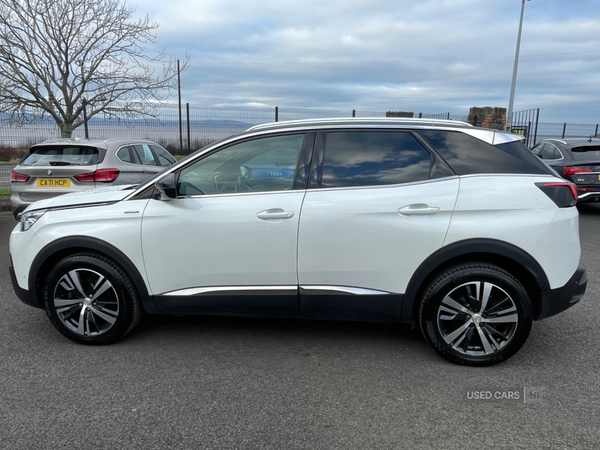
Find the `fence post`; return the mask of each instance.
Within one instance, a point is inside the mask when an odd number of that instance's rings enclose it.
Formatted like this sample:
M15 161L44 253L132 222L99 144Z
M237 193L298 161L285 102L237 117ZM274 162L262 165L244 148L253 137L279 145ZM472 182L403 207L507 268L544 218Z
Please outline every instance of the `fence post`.
M450 113L447 113L447 120L450 120Z
M537 110L535 124L535 130L534 134L533 145L535 145L537 140L537 136L539 119L539 113L540 109L538 107Z
M566 132L567 123L565 122L563 127L562 138L564 139Z
M421 118L422 118L422 113L420 112L418 117Z
M598 136L598 132L599 124L596 125L595 133L594 137L597 137Z
M179 134L180 144L179 148L181 152L183 149L183 145L182 122L182 107L181 92L180 69L180 62L181 61L177 60L178 90L178 103L179 109L178 107L179 114L178 112L179 118Z
M189 103L186 103L186 111L187 131L187 154L189 154L191 150L190 135L190 107Z
M278 106L276 106L275 109L275 122L278 122L278 114L279 116Z
M356 110L353 110L352 112L352 116L353 118L356 117Z

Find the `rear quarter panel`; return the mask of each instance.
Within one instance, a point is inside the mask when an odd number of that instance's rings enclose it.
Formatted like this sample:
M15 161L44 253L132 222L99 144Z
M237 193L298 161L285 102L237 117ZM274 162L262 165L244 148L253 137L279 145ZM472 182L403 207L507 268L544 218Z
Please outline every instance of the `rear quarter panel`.
M568 281L578 267L580 259L580 249L578 219L578 213L576 207L558 208L553 201L536 186L537 182L557 182L556 178L544 176L500 175L488 175L464 176L460 179L459 194L444 245L448 245L465 239L488 238L503 241L519 247L536 259L547 275L551 288L561 287Z

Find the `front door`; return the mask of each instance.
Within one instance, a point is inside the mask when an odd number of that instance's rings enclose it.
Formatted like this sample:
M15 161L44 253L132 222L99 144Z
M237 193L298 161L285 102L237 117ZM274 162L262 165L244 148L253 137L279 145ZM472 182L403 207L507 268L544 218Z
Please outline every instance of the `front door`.
M144 211L142 225L142 243L145 267L152 292L161 312L216 314L273 317L298 317L297 288L297 236L300 211L306 190L293 190L295 170L305 134L296 134L250 140L223 148L181 169L177 176L178 197L169 201L151 199Z

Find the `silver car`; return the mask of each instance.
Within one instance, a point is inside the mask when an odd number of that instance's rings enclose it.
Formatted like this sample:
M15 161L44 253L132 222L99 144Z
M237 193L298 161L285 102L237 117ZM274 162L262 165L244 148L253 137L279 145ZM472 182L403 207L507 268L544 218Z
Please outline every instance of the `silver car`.
M50 198L66 193L85 190L106 185L114 185L137 184L154 175L176 162L175 158L165 149L152 141L128 139L107 139L103 140L73 139L55 139L32 146L12 172L11 177L12 194L10 201L16 219L28 205L38 200Z

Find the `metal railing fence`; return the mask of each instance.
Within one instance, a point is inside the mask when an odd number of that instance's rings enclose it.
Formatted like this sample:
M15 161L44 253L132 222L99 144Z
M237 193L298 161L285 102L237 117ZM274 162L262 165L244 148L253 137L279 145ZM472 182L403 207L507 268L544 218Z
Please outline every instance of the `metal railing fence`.
M125 137L150 139L169 146L171 150L181 150L185 153L209 142L241 132L254 125L276 121L334 117L385 117L387 113L379 111L329 109L232 106L182 105L182 125L180 133L179 106L175 103L165 103L157 106L157 117L136 120L107 118L97 115L88 120L89 137L94 138L106 138ZM33 123L20 126L11 125L4 120L0 111L0 145L6 145L25 148L35 143L60 137L60 133L54 121L47 117L40 117ZM435 114L417 113L414 117L460 120L464 120L464 116L453 116L449 113ZM86 134L82 125L73 132L73 137L83 138Z
M174 153L185 154L215 140L239 133L254 125L276 121L334 117L386 117L386 112L356 110L236 106L183 105L182 112L183 126L180 134L179 110L177 103L162 103L157 108L157 118L130 120L122 120L93 116L88 122L90 138L108 138L125 137L154 140L165 146ZM598 124L557 123L539 122L539 110L534 110L515 112L513 119L513 125L521 125L527 134L525 143L530 147L543 138L580 137L592 137L598 135ZM27 148L31 144L60 137L59 130L53 120L41 117L34 123L21 126L8 124L0 111L0 145L23 148ZM466 116L453 115L449 113L433 114L415 113L415 117L437 119L466 120ZM84 126L74 130L73 137L84 138Z

